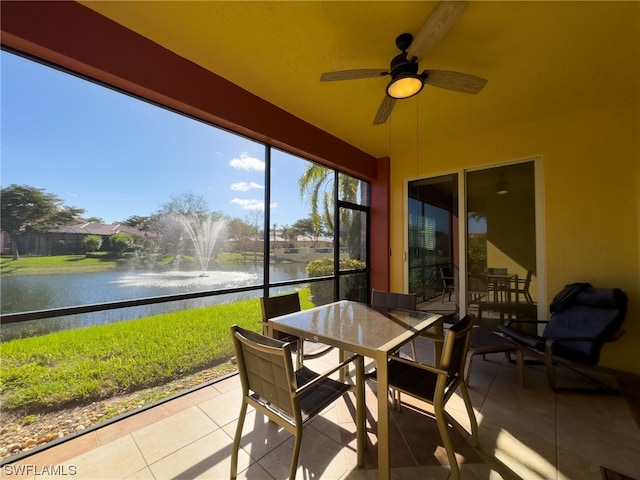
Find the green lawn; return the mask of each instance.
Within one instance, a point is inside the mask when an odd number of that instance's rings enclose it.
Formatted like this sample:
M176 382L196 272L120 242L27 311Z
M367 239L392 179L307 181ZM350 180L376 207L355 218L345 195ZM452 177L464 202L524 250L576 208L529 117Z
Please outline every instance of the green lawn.
M115 259L105 255L89 258L84 255L60 255L56 256L27 256L14 260L10 257L0 257L0 274L41 274L72 273L116 270L118 266L123 260Z
M2 363L0 369L0 404L6 409L14 409L26 413L35 413L45 410L86 403L100 399L161 384L223 362L233 356L229 328L233 323L258 331L262 330L259 299L252 299L216 306L170 313L108 325L89 327L0 343ZM309 300L309 290L300 291L302 308L314 306Z
M16 260L9 256L0 256L0 275L17 274L46 274L69 273L87 273L101 271L110 271L139 264L140 268L150 268L150 263L152 259L154 268L164 268L172 264L174 255L127 257L115 257L107 252L101 252L88 256L84 255L23 256ZM263 261L264 253L245 252L247 253L223 253L216 260L221 264L237 264L253 262L254 258L259 262ZM182 258L183 265L195 265L194 257L186 256Z

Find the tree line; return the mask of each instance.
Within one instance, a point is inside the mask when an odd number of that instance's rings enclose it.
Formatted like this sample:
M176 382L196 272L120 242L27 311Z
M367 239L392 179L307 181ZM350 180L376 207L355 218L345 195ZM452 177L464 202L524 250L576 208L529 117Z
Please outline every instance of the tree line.
M96 217L84 218L85 209L65 205L59 196L36 187L12 184L5 188L0 188L0 229L8 234L12 240L12 254L15 259L19 258L18 244L17 239L24 235L47 232L61 226L68 225L81 221L104 223L102 219ZM258 240L264 232L262 212L257 212L243 219L226 217L223 213L210 210L205 198L191 193L186 193L172 198L160 207L157 212L147 216L133 215L117 223L137 228L156 244L177 245L179 237L183 234L183 228L170 219L179 214L193 218L201 218L212 217L226 220L228 238L236 240L240 246L244 241ZM304 236L314 243L321 237L328 234L323 222L316 213L308 218L298 220L292 225L281 226L281 234L286 241L293 242L299 236ZM88 251L98 251L102 245L101 238L90 234L84 243ZM127 247L125 240L114 242L113 248ZM272 231L274 235L277 227L274 223Z

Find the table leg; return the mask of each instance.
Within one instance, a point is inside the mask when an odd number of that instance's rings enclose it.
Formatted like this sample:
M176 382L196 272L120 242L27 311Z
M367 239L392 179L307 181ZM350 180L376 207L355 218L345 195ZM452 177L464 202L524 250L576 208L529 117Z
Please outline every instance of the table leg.
M378 441L378 478L381 480L388 480L390 477L390 448L389 433L388 386L388 364L386 352L380 352L376 358L377 378L378 419L377 433Z
M366 382L364 376L364 357L360 356L356 359L356 421L357 443L357 465L360 467L364 466L364 454L366 438L366 428L365 419L366 415L365 410L365 384Z
M444 341L434 341L434 348L435 366L439 368L443 349ZM444 338L444 323L442 318L434 325L435 329L435 332L438 337L442 339Z

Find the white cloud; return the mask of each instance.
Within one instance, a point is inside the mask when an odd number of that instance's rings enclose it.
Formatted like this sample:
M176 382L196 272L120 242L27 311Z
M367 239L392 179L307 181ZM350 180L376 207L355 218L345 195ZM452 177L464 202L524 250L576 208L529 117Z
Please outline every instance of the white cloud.
M264 189L264 186L254 182L237 182L239 183L234 183L230 185L231 190L236 191L241 191L245 192L254 189Z
M265 171L265 162L257 158L248 156L246 152L237 157L232 159L230 163L231 167L245 170Z
M259 200L251 199L245 199L233 198L230 203L240 206L240 208L247 210L260 210L264 211L264 202Z
M247 199L233 198L230 203L238 205L241 208L245 210L257 210L264 211L265 205L263 201L254 199ZM277 208L279 204L275 203L271 203L271 208Z

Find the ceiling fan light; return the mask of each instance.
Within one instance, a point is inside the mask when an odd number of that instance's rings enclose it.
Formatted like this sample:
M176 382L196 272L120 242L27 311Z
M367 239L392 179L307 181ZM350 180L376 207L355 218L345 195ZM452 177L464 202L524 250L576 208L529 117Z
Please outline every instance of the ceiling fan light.
M496 183L496 194L499 195L503 195L508 193L509 189L507 181L502 178Z
M406 74L402 74L391 80L387 86L386 91L388 96L397 99L405 99L415 95L421 91L424 85L424 82L422 77L416 74L410 73Z

